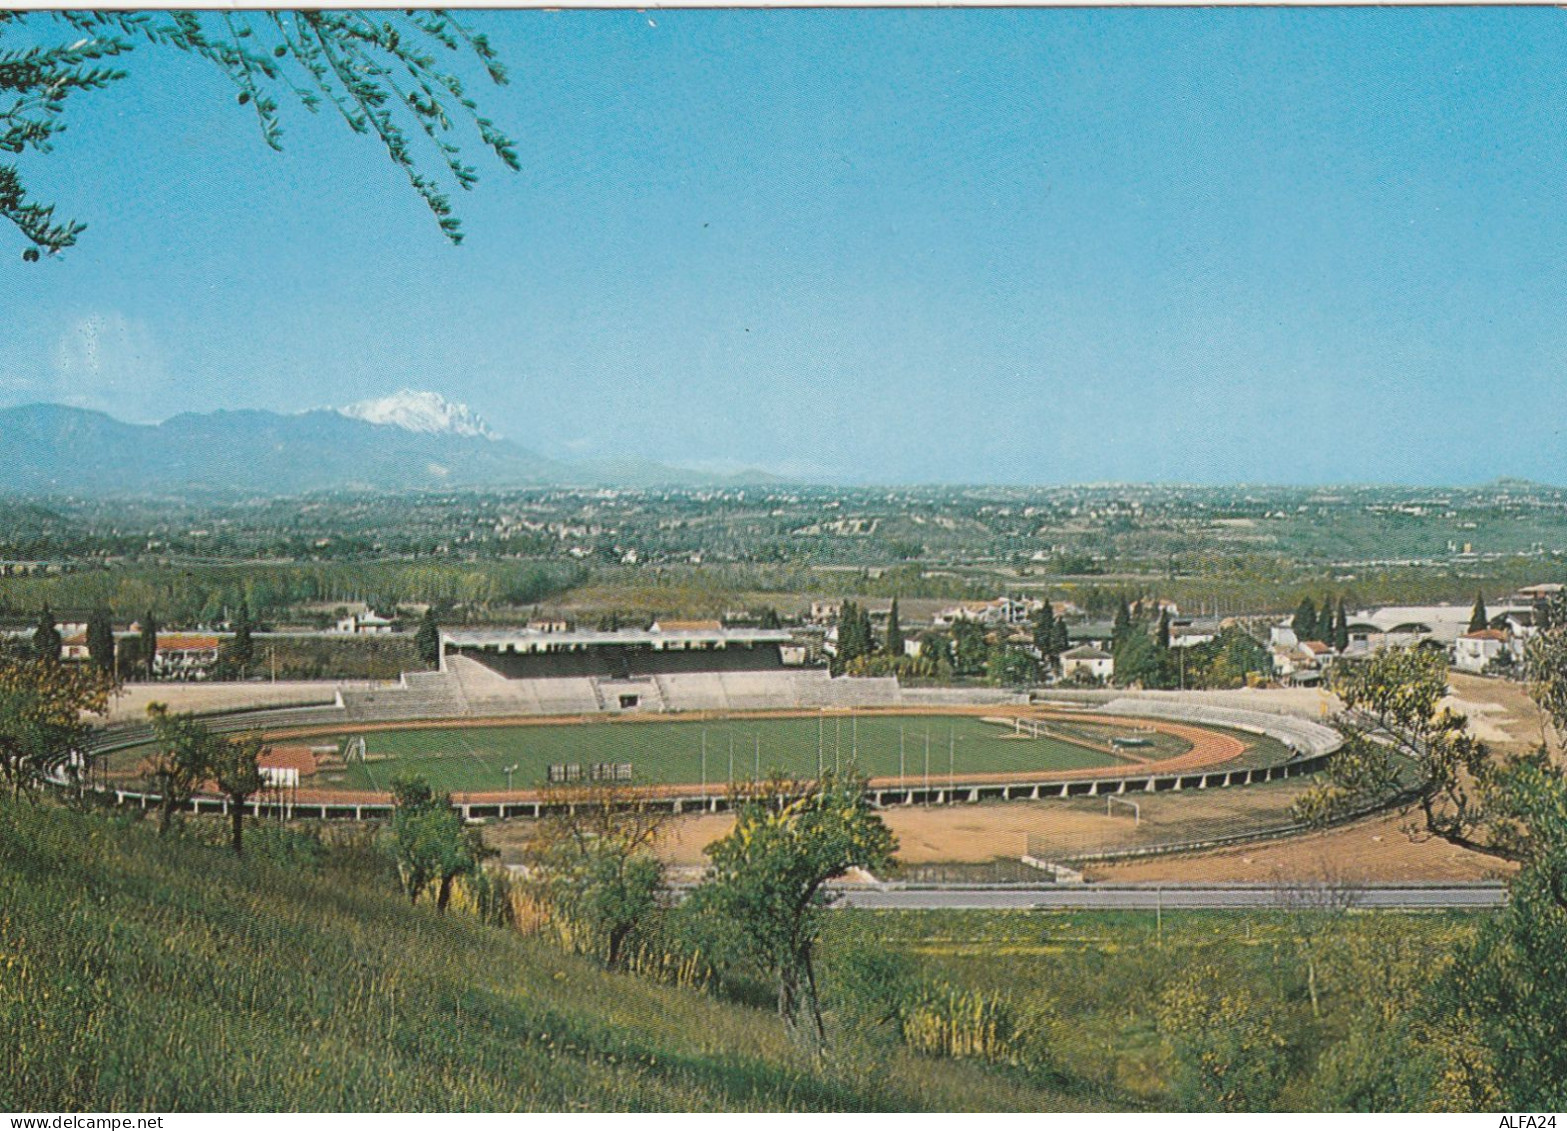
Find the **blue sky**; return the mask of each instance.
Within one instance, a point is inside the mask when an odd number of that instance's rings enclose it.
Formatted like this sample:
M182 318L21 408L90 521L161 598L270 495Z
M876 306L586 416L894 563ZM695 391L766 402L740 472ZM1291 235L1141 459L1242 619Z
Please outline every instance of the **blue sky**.
M509 438L556 457L638 456L858 482L1474 482L1505 474L1567 482L1560 393L1567 331L1567 16L1549 9L485 12L469 18L489 32L514 77L509 88L476 87L487 112L516 138L524 171L513 175L471 146L482 183L457 201L468 239L454 249L378 149L331 118L285 108L285 153L272 154L223 82L181 57L138 52L125 83L81 99L54 153L21 160L33 187L89 226L79 246L51 263L23 264L20 237L0 230L0 404L60 399L140 421L231 406L296 411L415 387L467 402Z

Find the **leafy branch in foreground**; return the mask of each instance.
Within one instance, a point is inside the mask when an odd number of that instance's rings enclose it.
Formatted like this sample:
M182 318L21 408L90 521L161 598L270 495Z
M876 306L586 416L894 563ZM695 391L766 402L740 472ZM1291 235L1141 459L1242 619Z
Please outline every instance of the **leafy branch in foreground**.
M453 138L462 120L509 170L521 168L513 143L480 108L446 60L467 55L478 61L491 83L505 85L508 76L487 39L449 14L436 10L400 13L307 10L246 12L0 12L0 153L50 152L54 138L66 129L71 96L107 88L127 77L125 57L152 47L181 52L212 64L237 90L237 101L255 112L263 140L273 149L282 149L281 97L292 99L313 113L328 103L354 132L375 137L453 243L461 243L462 230L439 180L423 170L414 139L417 134L460 189L471 189L479 177ZM16 164L0 164L0 216L12 223L30 243L23 256L30 261L74 245L86 224L55 218L55 205L33 199ZM47 20L65 25L71 41L49 45L31 32ZM6 46L7 35L32 40L22 47Z

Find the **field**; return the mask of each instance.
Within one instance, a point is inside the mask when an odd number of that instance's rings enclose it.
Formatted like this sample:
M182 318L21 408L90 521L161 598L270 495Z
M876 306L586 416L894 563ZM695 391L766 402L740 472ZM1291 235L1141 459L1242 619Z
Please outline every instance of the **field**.
M419 773L441 790L476 791L507 788L506 766L516 766L511 783L518 788L546 785L550 765L631 763L636 784L742 783L776 770L797 777L812 777L821 769L856 769L872 777L906 777L911 785L924 780L928 762L931 783L940 785L952 773L1055 771L1129 765L1125 759L1054 738L1016 738L1008 729L970 717L872 716L847 718L763 718L697 722L611 722L586 724L365 730L366 760L320 777L311 784L357 790L384 790L395 773ZM1164 757L1181 753L1187 744L1170 736L1153 735L1154 749ZM1107 743L1112 736L1135 732L1075 724L1087 739ZM345 736L311 742L342 742Z
M1440 1110L1444 1100L1431 1082L1430 1050L1382 1019L1414 1012L1454 950L1475 934L1483 916L1460 912L1396 913L1322 910L1308 906L1293 912L850 912L836 915L828 926L828 983L840 978L846 958L874 946L887 967L906 970L943 997L985 1001L993 1017L1027 1027L1058 1077L1132 1108L1318 1111ZM1188 1054L1206 1071L1182 1079L1179 1043L1194 1040L1196 1027L1210 1043ZM1172 1033L1171 1006L1182 999L1197 1005L1197 1025L1188 1018ZM1203 1091L1226 1076L1227 1103Z
M1293 821L1289 808L1309 786L1309 778L1234 788L1136 795L1142 819L1135 824L1127 807L1117 804L1108 816L1104 798L923 806L888 806L881 816L899 840L898 861L905 865L984 865L1001 859L1016 863L1032 839L1048 842L1058 858L1164 841L1189 841L1287 825ZM690 870L704 864L703 847L729 833L734 821L730 814L691 814L671 823L659 846L660 855L673 866ZM1317 866L1321 853L1300 853L1306 838L1290 838L1266 844L1250 844L1230 850L1239 860L1268 850L1284 867L1296 855L1302 865ZM509 862L518 862L528 830L505 823L488 827L486 837ZM1095 878L1120 879L1122 868L1179 869L1186 862L1210 859L1212 854L1159 857L1138 864L1093 866ZM1183 878L1201 880L1236 877L1213 875L1188 862ZM1268 880L1275 876L1271 867L1246 870L1240 878ZM1393 849L1397 842L1389 835L1386 848Z

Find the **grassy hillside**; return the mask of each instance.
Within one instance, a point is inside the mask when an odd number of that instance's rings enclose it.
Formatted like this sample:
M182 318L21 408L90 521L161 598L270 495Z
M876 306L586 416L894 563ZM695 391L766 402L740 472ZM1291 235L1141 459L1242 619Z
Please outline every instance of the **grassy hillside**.
M0 804L0 1049L0 1110L206 1110L823 1109L1059 1109L1082 1104L1018 1078L906 1051L845 1043L820 1066L789 1045L776 1018L767 1011L613 974L505 930L406 906L367 852L279 861L285 837L254 835L255 853L242 862L193 838L159 841L146 823L47 806Z

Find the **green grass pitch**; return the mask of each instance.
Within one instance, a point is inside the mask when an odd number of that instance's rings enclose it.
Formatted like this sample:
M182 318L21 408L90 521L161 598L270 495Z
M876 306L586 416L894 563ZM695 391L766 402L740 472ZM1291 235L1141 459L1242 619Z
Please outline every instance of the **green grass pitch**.
M571 725L415 728L364 732L369 762L317 775L311 785L349 789L385 789L395 774L417 772L442 791L477 791L507 788L506 767L516 765L511 784L518 789L545 784L550 764L632 763L635 783L724 784L778 771L797 777L814 776L819 769L850 769L875 777L904 777L912 787L924 782L928 757L931 784L943 783L951 773L1053 771L1126 765L1124 760L1052 738L1024 739L1010 737L1011 730L970 717L860 717L745 719L699 722L608 722ZM1181 740L1159 735L1158 754L1171 757L1186 748ZM1082 727L1103 740L1132 730ZM311 739L322 745L333 739Z

